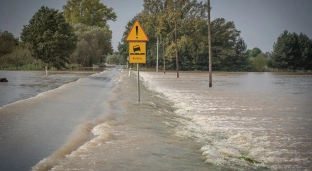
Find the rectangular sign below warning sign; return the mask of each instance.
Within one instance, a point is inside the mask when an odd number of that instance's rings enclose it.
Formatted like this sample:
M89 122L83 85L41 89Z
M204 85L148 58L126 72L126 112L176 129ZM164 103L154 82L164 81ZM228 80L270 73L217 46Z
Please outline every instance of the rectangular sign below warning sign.
M146 63L146 42L129 42L129 62L132 63Z
M146 58L139 56L130 56L129 58L129 62L132 63L146 63Z

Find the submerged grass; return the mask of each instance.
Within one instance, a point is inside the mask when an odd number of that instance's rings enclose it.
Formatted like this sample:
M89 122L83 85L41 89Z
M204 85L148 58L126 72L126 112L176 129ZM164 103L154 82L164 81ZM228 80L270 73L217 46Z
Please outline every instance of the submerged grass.
M238 157L238 159L247 161L248 162L255 164L260 164L261 162L255 160L248 157L241 156L243 157Z

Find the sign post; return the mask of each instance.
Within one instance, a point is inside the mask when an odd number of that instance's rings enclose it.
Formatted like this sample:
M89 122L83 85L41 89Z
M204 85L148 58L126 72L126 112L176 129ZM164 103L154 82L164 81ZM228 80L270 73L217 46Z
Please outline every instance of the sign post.
M138 76L137 80L137 84L138 96L138 104L140 101L140 85L139 72L139 65L137 62L137 76Z
M146 34L138 20L136 20L133 25L131 29L126 38L126 41L129 42L129 63L136 63L137 65L137 74L138 78L137 82L138 96L138 103L140 103L140 83L139 78L140 80L139 73L139 64L142 63L146 63L146 43L148 40L148 38Z

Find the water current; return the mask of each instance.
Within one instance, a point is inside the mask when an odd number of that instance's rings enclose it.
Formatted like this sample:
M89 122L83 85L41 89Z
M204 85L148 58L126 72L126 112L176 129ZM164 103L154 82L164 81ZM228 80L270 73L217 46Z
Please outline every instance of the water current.
M56 85L54 81L37 73L28 73L24 75L18 71L10 72L10 76L23 75L24 80L11 86L0 84L1 91L0 126L0 170L51 170L55 171L70 170L197 170L312 170L311 158L312 154L312 76L268 73L213 73L213 88L208 88L208 73L202 72L181 72L179 79L174 72L163 73L147 72L140 72L141 82L141 102L137 102L137 90L136 73L132 71L130 77L122 65L91 75L56 75L60 83ZM1 77L10 71L0 71ZM14 94L14 100L7 94ZM32 86L26 88L30 82ZM22 94L33 94L28 96Z
M190 72L181 74L178 80L175 73L159 74L144 72L141 75L150 88L161 93L173 102L176 109L175 113L178 117L173 120L175 132L177 136L190 138L201 144L201 151L206 163L216 165L224 166L232 170L256 170L260 169L277 170L312 170L312 75L297 75L266 73L217 73L213 74L213 87L208 89L208 73L202 73Z

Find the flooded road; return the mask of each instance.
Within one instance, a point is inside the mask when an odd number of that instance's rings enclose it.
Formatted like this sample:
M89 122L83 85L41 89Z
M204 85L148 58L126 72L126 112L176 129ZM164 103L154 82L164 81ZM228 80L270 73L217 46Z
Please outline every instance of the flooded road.
M68 83L58 88L29 99L21 101L0 108L0 155L1 159L0 170L51 170L55 171L68 170L192 170L200 171L229 170L311 170L312 164L311 158L312 154L312 102L312 75L295 75L264 73L213 73L213 88L208 88L208 73L200 72L181 72L179 80L174 73L140 72L141 80L141 103L137 102L137 84L135 72L128 76L128 71L119 66L90 76L84 77L75 82Z
M223 167L207 165L199 151L200 147L198 143L179 137L175 136L174 129L169 125L173 118L175 118L172 106L173 104L163 98L161 94L149 90L141 84L141 102L137 103L137 83L135 75L128 76L128 70L121 72L120 77L115 78L116 85L111 91L111 95L105 108L108 112L110 116L102 120L90 131L94 137L89 141L87 141L77 149L63 157L57 158L51 157L43 160L34 167L34 170L45 170L44 167L52 163L52 171L73 170L116 170L120 171L133 170L160 170L164 171L179 170L209 170L213 171Z

